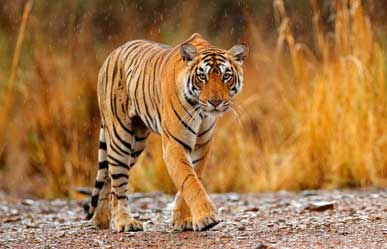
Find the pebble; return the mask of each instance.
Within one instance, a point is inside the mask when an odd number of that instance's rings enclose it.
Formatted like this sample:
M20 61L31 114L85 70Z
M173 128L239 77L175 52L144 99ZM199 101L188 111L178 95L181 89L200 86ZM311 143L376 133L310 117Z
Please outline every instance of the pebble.
M314 211L323 211L331 209L335 208L334 207L335 202L333 201L329 202L325 201L314 201L316 202L311 202L306 208L307 210Z
M268 246L262 243L258 243L255 248L256 249L267 249L268 247Z
M34 201L30 199L26 199L22 201L22 204L28 206L30 206L34 204Z

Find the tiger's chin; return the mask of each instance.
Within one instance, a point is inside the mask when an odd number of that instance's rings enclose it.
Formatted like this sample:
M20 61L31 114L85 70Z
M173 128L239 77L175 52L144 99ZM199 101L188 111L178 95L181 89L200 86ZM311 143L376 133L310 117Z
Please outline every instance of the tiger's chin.
M215 117L222 117L227 110L227 108L223 110L214 109L210 110L205 110L205 113L210 116Z
M224 111L214 110L207 112L211 115L217 116L225 114L224 113Z

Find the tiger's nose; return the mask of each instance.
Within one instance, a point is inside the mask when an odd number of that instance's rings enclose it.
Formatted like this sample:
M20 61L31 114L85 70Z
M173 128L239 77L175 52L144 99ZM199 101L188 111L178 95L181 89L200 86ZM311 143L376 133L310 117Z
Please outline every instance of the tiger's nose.
M212 106L216 107L220 105L223 101L220 99L209 99L208 101Z

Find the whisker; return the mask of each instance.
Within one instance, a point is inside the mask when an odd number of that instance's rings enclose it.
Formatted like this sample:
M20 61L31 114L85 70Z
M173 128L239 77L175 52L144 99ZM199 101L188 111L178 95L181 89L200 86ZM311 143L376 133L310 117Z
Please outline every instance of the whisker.
M243 128L243 125L237 113L231 105L230 108L231 112L232 110L233 117L235 117L234 120L236 119L238 122L241 128Z
M235 107L237 107L239 112L241 112L242 118L247 115L246 109L242 107L239 103L234 102L231 104Z
M180 122L182 122L182 120L184 120L187 116L188 115L192 116L190 115L192 115L192 111L194 115L196 110L199 106L197 104L196 107L195 105L191 111L190 109L188 113L187 111L183 117L182 117ZM180 105L180 106L184 108L183 105Z

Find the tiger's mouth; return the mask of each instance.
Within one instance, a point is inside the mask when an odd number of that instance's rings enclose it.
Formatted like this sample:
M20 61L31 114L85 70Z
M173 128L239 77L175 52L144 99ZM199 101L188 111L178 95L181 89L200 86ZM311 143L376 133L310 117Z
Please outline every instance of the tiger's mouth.
M201 101L199 101L200 106L203 111L209 114L213 115L217 115L225 113L229 108L230 106L230 102L225 103L225 102L220 105L214 106L208 103L204 103Z
M212 115L216 115L215 116L223 114L225 111L226 110L215 110L217 109L209 111L206 112Z

